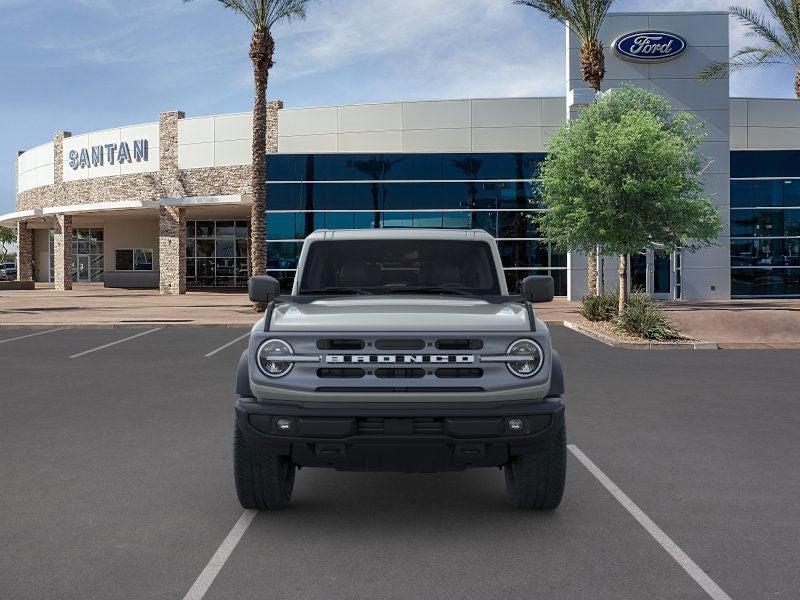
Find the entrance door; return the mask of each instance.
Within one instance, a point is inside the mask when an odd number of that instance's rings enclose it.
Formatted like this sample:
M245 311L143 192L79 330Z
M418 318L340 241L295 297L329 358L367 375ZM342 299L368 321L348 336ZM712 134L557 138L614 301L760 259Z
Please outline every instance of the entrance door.
M631 292L644 292L648 291L648 286L647 253L643 252L630 255L630 279L629 288Z
M652 279L652 297L662 299L671 299L671 275L672 271L670 254L661 249L654 249L653 254Z
M77 258L77 282L90 282L90 257L87 255L79 255Z

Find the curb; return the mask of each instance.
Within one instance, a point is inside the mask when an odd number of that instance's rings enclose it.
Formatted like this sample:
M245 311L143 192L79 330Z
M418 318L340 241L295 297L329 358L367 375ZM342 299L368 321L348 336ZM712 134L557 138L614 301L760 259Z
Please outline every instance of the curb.
M696 342L631 342L619 341L607 335L591 330L576 323L568 321L562 321L559 323L572 330L610 346L618 348L641 350L716 350L720 348L717 343L704 341Z

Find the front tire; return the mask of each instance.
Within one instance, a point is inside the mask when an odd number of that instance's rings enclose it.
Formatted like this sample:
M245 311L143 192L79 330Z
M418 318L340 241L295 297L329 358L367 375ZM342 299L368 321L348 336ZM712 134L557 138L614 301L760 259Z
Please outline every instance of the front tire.
M558 507L562 499L565 485L567 456L566 437L566 430L563 424L555 438L541 451L533 454L514 457L504 468L507 489L511 502L516 508L524 510L552 510Z
M279 510L287 508L291 500L296 471L296 467L287 457L258 452L247 443L237 423L234 432L234 470L236 490L241 506L246 509L269 510Z

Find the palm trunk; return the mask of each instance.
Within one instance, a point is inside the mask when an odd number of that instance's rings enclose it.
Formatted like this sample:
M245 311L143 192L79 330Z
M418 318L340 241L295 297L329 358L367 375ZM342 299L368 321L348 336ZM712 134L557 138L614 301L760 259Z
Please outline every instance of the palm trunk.
M627 277L627 257L624 255L619 255L619 264L618 268L619 280L619 296L618 313L621 314L626 306L628 300Z
M274 43L269 31L256 29L253 34L250 51L250 56L253 62L255 95L253 113L253 128L251 182L252 197L251 214L251 275L264 275L267 269L266 234L265 228L266 194L266 95L269 71L272 65L272 58L274 50ZM263 307L257 305L256 309L260 311Z
M582 44L580 51L580 61L582 76L585 82L596 92L601 91L601 86L605 73L603 48L601 43L595 39ZM588 292L588 296L595 296L597 291L598 257L595 247L592 247L588 254L588 275L587 280Z
M800 101L800 69L799 67L796 74L795 83L795 90L796 96Z

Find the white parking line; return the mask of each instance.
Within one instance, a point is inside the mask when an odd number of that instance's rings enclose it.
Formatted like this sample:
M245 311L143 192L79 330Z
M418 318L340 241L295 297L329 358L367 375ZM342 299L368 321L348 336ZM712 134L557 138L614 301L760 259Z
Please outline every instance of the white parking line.
M70 360L76 358L101 350L136 338L153 333L162 329L163 328L156 328L150 330L109 343L92 349L69 356Z
M713 600L732 600L729 596L661 529L600 469L578 448L571 443L568 448L572 453L589 471L664 549Z
M212 351L205 355L206 358L210 357L227 348L242 340L250 335L250 332L249 332L235 339Z
M258 512L254 510L245 510L221 544L185 596L183 600L200 600L204 597L208 590Z
M54 332L61 331L63 328L56 329L29 334L13 338L8 339L0 340L0 344L14 341L32 337Z

